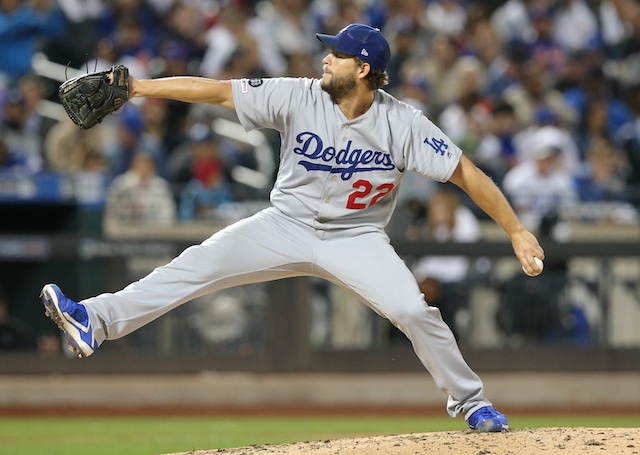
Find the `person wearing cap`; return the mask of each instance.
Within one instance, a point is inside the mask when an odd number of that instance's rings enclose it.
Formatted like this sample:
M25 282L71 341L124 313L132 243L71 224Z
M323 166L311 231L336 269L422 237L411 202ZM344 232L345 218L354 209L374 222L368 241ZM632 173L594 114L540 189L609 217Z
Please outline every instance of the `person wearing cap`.
M209 103L235 110L244 129L269 128L279 131L281 139L279 168L270 197L272 206L224 228L199 245L188 248L175 259L119 292L103 294L76 302L65 296L56 284L45 284L41 294L46 310L66 334L70 346L81 358L90 355L105 341L123 337L191 299L237 285L301 276L320 277L348 291L397 326L410 340L418 357L448 398L446 410L453 417L461 415L472 429L494 433L508 429L507 418L495 409L485 395L483 383L463 359L450 328L443 321L438 309L427 304L411 271L393 249L384 230L395 207L401 181L409 170L441 182L449 181L459 186L508 233L518 260L531 276L541 272L534 258L544 259L544 252L534 235L524 227L497 186L439 129L422 112L384 92L390 55L389 43L379 30L365 24L350 24L335 35L317 34L317 38L329 49L322 61L323 71L319 78L285 78L217 80L194 77L175 77L145 80L130 79L131 96L169 98L191 103Z
M168 181L158 175L156 162L153 156L141 150L136 150L133 155L127 171L115 177L108 187L104 217L105 231L118 225L157 226L167 226L176 221L176 204Z
M557 144L541 141L536 145L532 145L531 156L509 170L505 175L502 186L519 216L528 228L538 232L544 218L558 213L562 207L579 202L573 180L572 172L563 164L563 149Z

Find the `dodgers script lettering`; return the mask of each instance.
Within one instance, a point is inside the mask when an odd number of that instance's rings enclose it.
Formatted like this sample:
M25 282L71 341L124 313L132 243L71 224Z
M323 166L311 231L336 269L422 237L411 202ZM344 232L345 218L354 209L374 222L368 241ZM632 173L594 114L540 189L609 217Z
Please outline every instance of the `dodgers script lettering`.
M390 171L396 168L390 154L386 152L359 148L353 145L352 141L348 141L346 147L337 150L334 146L325 146L321 137L311 132L302 132L296 136L296 141L300 146L294 148L293 152L306 158L297 162L309 171L322 171L341 174L342 180L348 180L356 173L370 171Z

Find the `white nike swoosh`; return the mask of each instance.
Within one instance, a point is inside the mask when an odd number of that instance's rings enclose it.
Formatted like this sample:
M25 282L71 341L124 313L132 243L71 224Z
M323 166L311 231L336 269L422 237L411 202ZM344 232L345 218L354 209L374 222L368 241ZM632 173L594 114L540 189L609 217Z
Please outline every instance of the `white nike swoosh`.
M62 313L66 316L68 316L64 318L76 328L83 331L84 333L88 333L90 329L90 325L88 323L86 326L81 324L72 317L67 313Z

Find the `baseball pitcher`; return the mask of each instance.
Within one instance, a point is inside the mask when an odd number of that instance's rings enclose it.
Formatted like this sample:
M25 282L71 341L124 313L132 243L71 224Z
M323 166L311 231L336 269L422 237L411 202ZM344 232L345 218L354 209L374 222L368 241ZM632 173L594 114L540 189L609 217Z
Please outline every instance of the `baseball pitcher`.
M535 275L541 272L535 258L544 259L544 252L535 237L525 229L496 185L438 128L424 114L381 90L388 80L386 70L390 57L389 45L379 30L363 24L351 24L335 35L315 35L328 49L320 79L295 78L245 79L222 81L196 77L177 77L137 80L123 67L116 67L110 72L82 76L60 86L60 97L71 118L83 128L91 127L132 97L168 98L191 103L209 103L235 110L244 129L269 128L277 130L281 135L280 165L270 199L273 206L231 225L196 246L189 247L175 259L119 291L73 302L54 284L44 285L41 296L47 313L66 335L71 349L81 357L89 356L105 341L123 337L193 298L234 286L298 276L318 276L358 295L363 302L393 323L411 340L414 350L439 387L448 396L447 411L452 417L461 414L473 430L495 432L508 429L507 420L485 396L482 381L464 361L450 329L442 320L439 310L426 303L411 272L390 244L384 230L392 214L404 175L413 170L437 181L455 183L509 235L515 254L528 274Z

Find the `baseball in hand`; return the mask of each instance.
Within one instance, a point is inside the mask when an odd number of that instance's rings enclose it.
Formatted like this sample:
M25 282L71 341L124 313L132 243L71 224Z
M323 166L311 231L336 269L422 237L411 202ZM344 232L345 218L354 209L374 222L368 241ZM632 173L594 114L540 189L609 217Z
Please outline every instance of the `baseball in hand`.
M534 257L534 259L538 268L540 269L540 272L542 272L544 265L542 260L536 257ZM536 276L534 275L530 275L523 266L522 268L526 275L527 274L529 276Z

